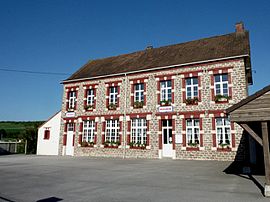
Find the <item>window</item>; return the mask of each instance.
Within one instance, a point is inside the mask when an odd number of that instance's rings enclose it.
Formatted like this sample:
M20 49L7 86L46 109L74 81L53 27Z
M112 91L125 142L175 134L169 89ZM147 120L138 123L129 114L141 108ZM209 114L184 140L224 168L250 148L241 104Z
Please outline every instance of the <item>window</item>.
M227 144L225 145L230 145L231 141L231 131L230 122L228 118L216 118L216 127L217 141L218 145L222 145Z
M70 91L68 95L69 95L68 98L69 96L68 101L68 108L70 109L74 109L75 108L76 100L76 92L74 91Z
M144 84L135 84L134 87L134 102L144 102Z
M67 131L74 131L74 123L68 123L67 126Z
M47 140L50 138L50 130L49 129L45 129L44 134L44 139L48 139Z
M195 146L195 145L199 144L199 138L200 126L199 128L200 123L199 119L187 119L186 122L186 130L187 140L187 144L191 146L191 145Z
M117 104L117 102L118 88L116 87L110 87L109 90L109 104Z
M161 103L163 101L171 101L172 99L172 87L171 80L167 80L169 81L161 81L160 84L161 95L160 99Z
M131 141L132 143L141 144L145 144L146 146L147 140L147 134L146 136L147 130L147 124L146 119L143 119L139 118L137 119L132 119L131 130L132 130L131 137Z
M105 141L114 142L120 141L119 140L119 129L120 129L119 125L119 121L117 120L106 120L106 126Z
M198 98L198 78L194 77L195 78L187 78L186 81L186 99L191 99Z
M219 95L228 96L228 74L218 74L220 75L216 75L214 76L215 86L215 95Z
M83 136L82 141L85 142L94 142L94 135L95 127L95 123L92 119L91 121L84 121L83 124Z
M94 89L88 89L87 92L87 103L85 103L89 106L93 106L94 104Z

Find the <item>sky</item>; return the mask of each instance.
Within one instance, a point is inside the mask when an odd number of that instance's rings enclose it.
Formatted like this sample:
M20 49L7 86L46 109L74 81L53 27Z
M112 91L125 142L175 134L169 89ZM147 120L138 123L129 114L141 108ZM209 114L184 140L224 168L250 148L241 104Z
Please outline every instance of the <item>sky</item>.
M164 0L116 0L112 1L97 0L0 0L0 69L41 72L62 73L48 75L17 72L11 72L0 70L0 121L15 121L46 120L61 108L63 89L61 82L90 60L123 54L145 49L149 45L157 47L208 37L230 33L235 31L234 26L236 22L243 21L246 29L250 31L251 57L254 84L249 88L249 92L253 93L269 84L270 66L270 1L264 0L255 1L251 0L237 1L228 0L224 1Z

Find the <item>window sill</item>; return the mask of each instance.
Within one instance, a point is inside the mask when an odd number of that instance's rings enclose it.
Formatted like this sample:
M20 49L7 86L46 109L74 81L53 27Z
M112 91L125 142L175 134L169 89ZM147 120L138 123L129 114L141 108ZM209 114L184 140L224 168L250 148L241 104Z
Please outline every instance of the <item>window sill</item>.
M91 108L89 109L85 109L85 111L93 111L94 109L95 108Z
M217 151L222 152L231 152L233 150L230 148L217 148Z
M198 105L198 103L184 103L188 106L191 106Z
M186 147L186 151L199 151L200 150L199 147Z
M119 148L119 146L108 146L104 145L104 148Z
M132 146L134 147L130 147L130 149L136 149L145 150L147 148L145 147L140 147Z
M88 145L90 146L81 146L81 148L94 148L96 146L92 145Z
M215 101L216 104L224 104L229 103L228 99L227 101Z

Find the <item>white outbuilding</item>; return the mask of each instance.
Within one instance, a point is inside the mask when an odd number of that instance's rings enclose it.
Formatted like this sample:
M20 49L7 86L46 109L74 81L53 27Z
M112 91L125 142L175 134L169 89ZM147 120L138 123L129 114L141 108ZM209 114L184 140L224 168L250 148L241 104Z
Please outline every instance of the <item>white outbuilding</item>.
M61 115L61 111L59 111L45 122L44 124L40 126L38 130L37 147L37 155L58 155L59 142L60 132Z

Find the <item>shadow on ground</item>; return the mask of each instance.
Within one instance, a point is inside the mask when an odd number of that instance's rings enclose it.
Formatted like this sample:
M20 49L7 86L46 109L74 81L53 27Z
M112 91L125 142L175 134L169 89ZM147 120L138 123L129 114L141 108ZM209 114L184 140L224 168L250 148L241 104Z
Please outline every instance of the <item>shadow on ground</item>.
M265 174L263 165L249 165L243 162L240 162L234 161L222 172L226 172L224 173L229 174L236 175L236 176L250 180L256 185L262 194L264 194L264 189L263 185L253 176L264 176Z

